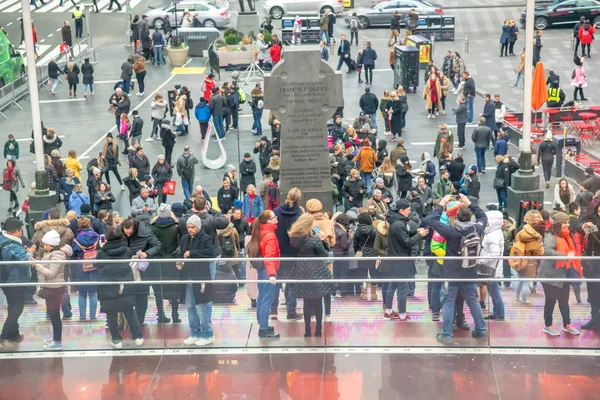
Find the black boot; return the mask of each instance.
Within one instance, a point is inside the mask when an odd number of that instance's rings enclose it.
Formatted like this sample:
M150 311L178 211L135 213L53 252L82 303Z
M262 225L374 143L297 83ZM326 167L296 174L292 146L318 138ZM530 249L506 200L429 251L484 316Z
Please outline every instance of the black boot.
M20 205L18 201L17 201L13 207L13 211L14 209L15 211L19 209Z
M254 310L257 306L256 299L251 299L251 308L254 308Z
M594 319L594 317L592 317L588 322L582 325L581 324L581 329L586 330L590 330L600 326L600 319Z
M172 322L175 323L180 323L182 322L180 318L179 317L178 313L172 313Z
M316 327L315 333L315 337L321 337L322 335L322 328L321 324L317 324Z
M273 329L259 329L259 330L258 334L260 338L276 339L280 337L281 336L277 333L275 333Z
M306 325L305 328L305 332L304 337L311 337L311 329L310 325Z
M158 314L157 324L158 323L167 323L171 322L171 319L167 318L164 314Z

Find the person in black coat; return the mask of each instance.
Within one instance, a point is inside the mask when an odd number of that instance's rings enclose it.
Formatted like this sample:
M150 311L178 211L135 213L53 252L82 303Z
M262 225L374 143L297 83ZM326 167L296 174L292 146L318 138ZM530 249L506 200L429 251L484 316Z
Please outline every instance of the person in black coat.
M67 76L69 87L69 96L77 97L76 96L77 85L79 82L79 76L80 70L77 64L71 62L66 65L64 72Z
M498 155L496 158L497 166L495 176L493 183L494 189L496 189L498 200L498 209L501 211L507 207L507 190L510 183L510 174L511 176L510 168L508 163L509 161L508 157Z
M464 96L460 95L458 97L459 106L457 108L453 108L452 110L456 116L457 129L457 133L459 140L459 144L455 147L458 149L463 149L465 146L465 129L467 122L467 115L468 109L465 100Z
M154 181L155 186L157 190L158 198L160 203L167 203L167 195L163 193L163 188L164 184L171 180L173 174L173 170L169 163L166 162L165 156L159 154L157 163L154 166L152 170L152 177Z
M412 182L413 178L410 172L412 168L409 160L407 156L404 155L400 157L398 165L396 167L397 187L398 195L401 199L407 197L408 193L412 187Z
M538 148L538 165L541 161L543 171L544 179L546 184L546 188L551 187L549 182L551 177L552 167L554 163L557 152L557 147L553 140L553 133L550 131L548 131L545 138Z
M261 172L264 176L264 171L267 167L269 163L271 151L271 144L266 136L262 136L259 142L256 142L255 147L253 150L253 154L259 154L259 161L261 169Z
M163 146L165 150L165 159L167 164L172 165L172 154L176 141L176 136L172 129L170 121L166 119L164 119L161 125L160 136Z
M447 168L450 174L450 182L460 181L463 176L465 172L466 167L464 162L462 153L458 153L455 159L454 159L448 164Z
M341 37L340 45L337 52L338 56L339 56L339 60L337 68L338 72L341 68L344 62L348 67L348 73L352 72L351 56L350 49L351 46L345 35L342 34Z
M345 210L355 207L359 208L363 206L363 201L365 193L366 195L367 188L365 183L360 176L360 172L356 169L352 169L349 174L348 178L345 182L342 189L342 194L345 199Z
M56 89L58 82L58 76L59 74L63 74L63 72L58 65L54 60L51 60L48 64L48 77L51 81L52 85L51 88L51 92L56 95Z
M90 95L94 95L94 89L93 85L94 83L94 79L93 75L94 73L94 69L92 65L89 61L89 58L85 58L84 62L81 67L82 78L82 82L84 85L84 97L87 97L87 91L89 86Z
M256 165L252 158L251 153L244 153L244 160L241 161L239 169L241 174L240 185L240 189L245 195L247 186L251 184L256 186L255 176L256 170Z
M210 323L212 311L213 285L209 283L186 284L185 289L181 291L181 299L188 307L188 318L191 330L190 338L184 341L184 345L206 345L214 341L214 335ZM202 225L200 218L195 214L187 219L187 232L180 240L178 257L193 260L213 257L213 239L201 229ZM177 263L177 267L181 272L181 279L186 280L212 281L209 262L195 261L186 261Z
M359 278L366 279L370 275L371 279L378 279L378 272L375 266L375 261L369 261L361 260L358 252L361 252L363 257L373 257L378 256L374 247L377 231L373 225L371 216L367 213L363 213L359 215L357 220L358 224L355 233L353 243L354 250L358 258L358 265L360 274ZM364 283L361 287L361 299L367 300L368 294ZM376 289L377 285L373 283L371 295L372 300L376 300L377 296Z
M143 345L143 336L137 316L134 310L137 286L117 284L113 285L98 285L98 299L101 304L102 312L106 313L108 327L112 337L111 345L116 348L122 348L122 338L119 331L118 322L118 313L122 312L127 320L133 338L138 346ZM120 230L110 227L106 234L106 242L99 251L97 255L97 260L108 260L123 259L122 263L96 263L101 282L119 282L134 281L133 271L129 264L133 255L132 249L127 244Z

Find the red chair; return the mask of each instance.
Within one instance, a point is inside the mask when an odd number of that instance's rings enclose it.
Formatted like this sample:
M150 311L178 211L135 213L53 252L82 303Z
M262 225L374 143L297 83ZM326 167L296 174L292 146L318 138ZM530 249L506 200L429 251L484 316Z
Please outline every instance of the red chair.
M563 128L567 128L567 132L572 131L570 132L574 131L573 122L574 117L576 109L573 105L572 107L569 108L569 112L565 115L559 115L559 119L563 125Z

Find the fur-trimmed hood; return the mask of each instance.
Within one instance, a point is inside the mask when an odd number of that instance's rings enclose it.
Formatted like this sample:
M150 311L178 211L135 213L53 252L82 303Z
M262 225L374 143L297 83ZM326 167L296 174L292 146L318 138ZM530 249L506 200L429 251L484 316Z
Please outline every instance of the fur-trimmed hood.
M45 229L49 231L49 230L56 229L60 227L65 227L65 228L70 226L70 221L65 218L62 218L54 220L50 219L44 221L40 221L36 223L34 227L36 231L43 230Z
M388 235L388 231L389 229L386 223L380 223L379 225L378 223L377 229L378 233L379 233L384 236L386 236Z
M42 136L43 141L48 144L52 144L58 139L58 135L54 134L51 135L47 133Z

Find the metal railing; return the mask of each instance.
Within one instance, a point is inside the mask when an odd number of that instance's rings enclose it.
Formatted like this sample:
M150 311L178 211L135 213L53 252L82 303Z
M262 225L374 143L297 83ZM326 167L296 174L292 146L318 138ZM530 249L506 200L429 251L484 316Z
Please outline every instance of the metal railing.
M43 87L49 90L48 85L48 71L47 64L54 60L57 64L65 63L61 68L62 70L67 63L67 58L69 62L80 62L86 58L93 60L96 58L95 50L88 45L90 39L86 38L72 46L66 52L62 52L50 59L43 65L36 65L36 71L38 86ZM9 121L8 116L3 112L12 105L17 106L20 110L24 109L17 102L29 94L28 80L29 81L27 74L23 74L13 81L0 88L0 115Z

